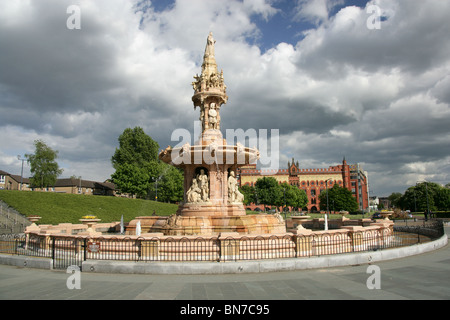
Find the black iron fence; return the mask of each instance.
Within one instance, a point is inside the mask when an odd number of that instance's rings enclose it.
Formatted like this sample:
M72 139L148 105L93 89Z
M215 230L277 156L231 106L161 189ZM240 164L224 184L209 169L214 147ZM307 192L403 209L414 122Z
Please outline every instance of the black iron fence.
M64 269L71 265L77 265L81 268L82 262L89 259L100 260L145 261L226 261L310 257L315 256L386 249L412 245L437 239L444 235L443 223L439 221L431 221L418 226L394 226L394 228L368 229L349 232L345 230L333 230L333 232L316 232L304 235L289 235L243 236L239 238L214 236L210 237L163 237L159 238L129 237L67 237L55 235L6 235L0 236L0 253L48 258L53 259L53 265L55 269Z

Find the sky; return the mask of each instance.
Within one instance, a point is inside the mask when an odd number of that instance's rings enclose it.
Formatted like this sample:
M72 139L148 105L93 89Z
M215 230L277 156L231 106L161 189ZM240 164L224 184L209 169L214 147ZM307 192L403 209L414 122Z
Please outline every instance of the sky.
M0 170L20 175L22 162L17 158L34 152L34 140L40 139L59 152L57 162L64 171L61 177L80 176L85 180L105 181L114 172L111 162L120 134L127 128L140 127L159 144L161 150L180 141L172 141L172 134L178 127L193 132L200 111L193 109L191 84L194 75L201 73L201 65L207 37L210 31L214 33L216 62L223 71L229 100L221 109L221 127L233 129L279 130L279 168L286 168L288 161L295 157L301 168L327 168L341 163L344 156L349 164L359 163L369 176L370 196L387 196L394 192L403 192L410 186L424 180L445 184L450 181L450 0L375 0L371 1L319 0L179 0L173 1L103 0L16 0L0 1ZM30 167L24 162L24 177L30 176Z

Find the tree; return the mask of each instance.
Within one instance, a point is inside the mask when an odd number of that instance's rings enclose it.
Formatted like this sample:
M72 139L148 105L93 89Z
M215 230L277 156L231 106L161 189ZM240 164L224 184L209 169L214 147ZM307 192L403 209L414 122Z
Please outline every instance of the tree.
M147 194L151 186L151 180L148 169L144 167L141 168L135 165L127 163L124 163L116 168L115 173L111 175L113 183L115 183L121 191L125 193L129 193L133 195L143 196Z
M30 179L31 186L38 186L41 188L45 188L54 185L56 181L58 176L62 174L63 170L59 168L59 166L56 160L59 151L56 151L47 146L45 142L41 140L34 140L35 154L26 154L25 157L27 160L27 162L30 166L30 170L33 175Z
M400 207L401 199L402 195L403 194L394 192L388 198L388 199L393 206L396 207Z
M151 162L156 162L158 159L158 155L159 147L158 143L145 133L141 127L135 127L134 129L128 128L118 137L119 144L119 148L116 148L114 155L112 157L112 164L115 169L119 166L125 163L132 164L141 168Z
M401 197L399 201L400 207L403 209L408 209L412 211L423 212L428 209L432 211L442 210L446 210L449 208L450 200L450 194L449 189L440 185L436 183L430 182L422 182L414 186L409 187Z
M328 191L328 199L329 209L333 209L337 211L346 211L353 212L358 210L358 204L356 200L353 196L351 192L347 188L341 187L336 184L332 188L324 189L319 196L321 210L326 210L327 206L327 189Z
M264 206L269 205L279 206L283 205L283 191L275 178L271 177L264 177L256 181L255 186L255 191L257 199L259 202L264 204Z
M445 187L438 189L435 196L435 202L438 210L442 211L446 211L450 209L450 189L449 189Z
M158 180L153 183L153 187L152 189L154 193L156 199L156 190L157 192L157 200L164 202L178 202L183 200L184 194L183 183L184 179L182 171L170 165L161 162L162 169L162 173Z
M284 204L284 199L286 202L286 206L288 206L296 208L302 208L306 206L308 202L308 199L305 191L300 189L285 182L280 185L280 186L283 192L283 206Z
M151 189L152 185L160 175L161 171L161 167L159 163L158 156L159 145L138 126L133 129L128 128L118 137L119 145L111 159L113 167L116 171L111 176L112 180L119 188L122 192L134 194L140 197L147 196Z
M242 185L244 186L239 187L239 191L244 195L243 205L248 205L252 203L256 203L255 192L255 188L252 186L246 185Z

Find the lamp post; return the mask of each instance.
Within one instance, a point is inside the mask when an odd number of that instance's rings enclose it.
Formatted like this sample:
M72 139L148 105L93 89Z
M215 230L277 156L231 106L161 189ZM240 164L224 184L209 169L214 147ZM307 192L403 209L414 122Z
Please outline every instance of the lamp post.
M283 186L284 198L284 205L283 210L285 218L285 223L287 227L287 222L286 218L287 220L286 211L286 191L285 186Z
M23 180L23 169L24 161L27 159L22 159L20 155L17 156L17 157L19 161L22 161L21 175L20 190L22 190Z
M429 208L429 204L428 191L427 185L428 185L427 181L425 181L426 188L426 192L427 208L427 212L429 216L430 214L430 219L431 217Z
M421 181L416 181L419 182L425 183L426 189L426 198L427 210L426 214L427 213L425 217L425 221L427 221L427 217L429 213L430 214L429 206L428 189L428 181L425 180Z
M325 216L325 230L328 230L328 218L329 206L328 189L328 181L332 180L332 178L330 178L325 181L326 187L327 206L327 210Z

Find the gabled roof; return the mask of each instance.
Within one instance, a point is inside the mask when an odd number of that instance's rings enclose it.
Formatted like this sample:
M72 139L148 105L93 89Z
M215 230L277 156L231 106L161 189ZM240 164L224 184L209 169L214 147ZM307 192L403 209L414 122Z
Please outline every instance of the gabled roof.
M115 190L117 186L113 183L108 181L103 182L99 182L74 178L64 178L60 179L57 179L55 183L52 187L80 187L80 182L82 188L102 189L111 190ZM0 175L8 176L15 180L16 182L20 183L21 181L26 184L31 183L29 178L22 177L22 179L20 175L13 175L5 171L0 170Z
M115 190L116 188L115 184L114 184L110 182L99 182L87 180L72 178L64 178L62 179L58 179L55 184L54 187L80 187L80 183L82 188L102 189L106 189Z
M14 175L2 170L0 170L0 175L8 176L10 177L17 182L20 183L22 179L22 181L22 182L28 184L30 182L29 178L22 177L19 175Z

